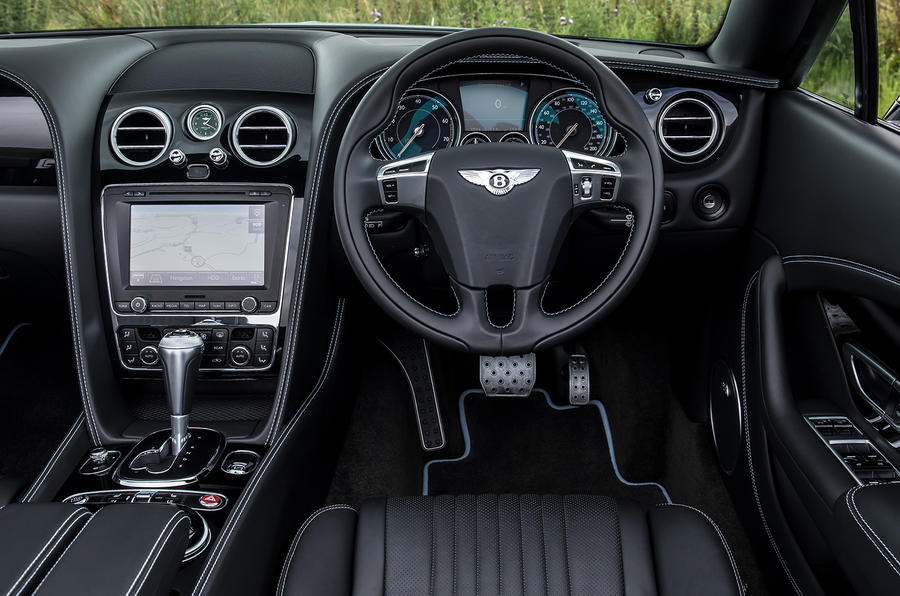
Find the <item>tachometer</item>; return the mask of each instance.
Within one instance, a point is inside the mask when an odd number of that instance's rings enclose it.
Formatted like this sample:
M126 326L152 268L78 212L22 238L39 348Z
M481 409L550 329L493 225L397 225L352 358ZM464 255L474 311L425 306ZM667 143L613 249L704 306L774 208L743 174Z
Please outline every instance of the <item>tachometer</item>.
M409 157L422 153L453 146L458 142L460 127L459 117L456 110L447 98L438 93L422 89L414 89L404 95L400 102L396 113L386 130L379 135L378 140L381 149L389 157L395 159Z
M531 141L536 144L592 154L603 154L609 150L614 133L600 112L597 103L584 91L576 89L562 89L551 93L538 102L530 120Z

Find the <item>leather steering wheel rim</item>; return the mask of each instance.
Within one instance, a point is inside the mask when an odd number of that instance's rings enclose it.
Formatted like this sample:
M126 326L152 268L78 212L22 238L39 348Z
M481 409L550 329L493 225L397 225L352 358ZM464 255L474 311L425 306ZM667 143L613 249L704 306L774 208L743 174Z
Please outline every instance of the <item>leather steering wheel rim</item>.
M334 193L335 221L347 258L364 288L381 308L403 325L430 340L454 349L489 355L521 354L544 349L578 334L616 308L638 281L651 256L661 222L663 166L655 136L647 119L625 84L597 59L567 41L529 30L492 28L463 31L432 41L398 61L377 80L360 102L348 124L336 159ZM541 305L549 274L544 262L530 269L547 276L535 284L537 273L523 277L521 286L515 285L512 319L504 326L493 325L487 313L487 291L476 272L460 282L468 265L483 266L455 255L460 275L450 277L459 306L455 314L440 313L417 301L393 280L374 252L365 225L366 216L383 205L377 178L386 162L377 161L370 153L371 142L388 125L403 93L424 77L450 64L469 59L488 57L537 61L561 69L591 92L606 119L625 141L626 150L618 156L606 158L620 172L615 204L631 214L630 236L616 265L595 289L577 303L561 311L548 314ZM549 149L531 146L531 150L496 147L498 167L539 158L548 172L560 170ZM421 204L410 203L429 229L442 223L424 209L425 197L440 186L424 167ZM463 147L433 152L434 164L454 159L443 171L472 157ZM511 191L527 197L528 184ZM461 188L446 191L445 205ZM572 223L560 214L560 229ZM491 195L473 185L470 192L483 192L487 201ZM452 224L443 225L452 237Z

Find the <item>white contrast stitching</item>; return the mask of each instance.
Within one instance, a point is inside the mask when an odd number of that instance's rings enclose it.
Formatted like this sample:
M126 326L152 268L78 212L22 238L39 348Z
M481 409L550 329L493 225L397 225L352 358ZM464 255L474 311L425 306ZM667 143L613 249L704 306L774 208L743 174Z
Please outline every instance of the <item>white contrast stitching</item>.
M818 255L791 255L783 258L783 264L788 265L798 263L811 263L829 265L838 267L842 267L875 277L892 284L900 286L900 277L872 266L842 258Z
M278 584L277 593L279 596L283 595L286 584L288 571L293 558L305 531L320 514L330 511L337 510L348 510L356 512L354 508L348 505L342 504L336 504L321 508L310 515L298 531L292 543L287 557L283 565Z
M699 509L689 505L676 503L661 503L656 506L673 506L686 508L696 512L703 516L714 529L725 549L731 565L737 585L739 594L744 594L746 591L744 584L741 579L736 561L729 545L720 529L717 525L706 513Z
M488 300L488 293L485 289L484 296L486 319L491 326L497 329L504 329L509 327L515 321L517 302L517 291L514 287L512 290L512 315L508 322L502 326L494 324L490 316Z
M610 205L613 207L627 211L632 217L632 223L629 229L629 233L625 245L616 262L601 282L592 291L577 302L562 310L550 313L544 309L544 299L550 283L545 284L540 301L540 306L541 310L545 315L554 316L562 314L576 308L585 302L602 288L619 266L629 247L632 239L634 229L636 225L636 219L631 210L624 206L620 205Z
M275 456L293 429L316 398L329 377L333 364L333 359L340 337L342 327L344 306L345 302L342 297L339 302L330 344L322 372L316 385L307 399L294 416L289 424L279 436L276 442L263 459L261 467L252 477L247 487L241 494L237 504L230 515L211 552L192 594L200 594L205 588L219 559L247 505L255 490Z
M87 528L91 522L96 518L93 514L90 519L88 519L79 531L51 567L47 573L35 589L33 594L37 594L40 590L42 586L51 575L56 566L62 561L68 551L77 541L80 536Z
M78 508L69 515L62 523L13 584L9 590L10 594L16 593L17 594L22 592L40 569L40 566L51 556L53 551L75 525L79 521L85 516L90 516L90 512L83 508ZM17 586L23 581L21 588L17 591ZM25 577L29 570L32 572Z
M700 78L723 81L731 83L742 83L767 88L777 88L778 84L778 80L773 80L722 73L714 73L697 70L680 68L673 66L653 65L653 66L613 60L605 60L598 58L602 63L612 69L621 68L621 69L660 73L677 74Z
M900 562L888 546L883 541L865 519L855 503L855 496L858 491L866 486L878 486L876 485L864 485L855 487L846 493L845 500L852 517L860 529L893 570L900 576L900 569L897 568ZM889 559L887 555L889 553L893 561ZM877 539L877 543L873 538Z
M366 237L373 255L384 273L393 284L409 299L421 307L433 313L446 318L450 318L454 317L461 312L462 308L461 303L455 289L451 286L451 290L457 303L457 309L452 313L443 313L432 308L419 301L407 292L390 274L385 266L380 259L373 245L368 229L365 229ZM384 209L374 209L370 214L383 213Z
M301 248L302 254L297 270L300 286L295 296L287 329L289 335L287 348L282 357L283 368L279 384L274 416L266 440L266 444L271 444L280 426L284 411L284 403L290 387L290 380L293 370L293 356L296 343L297 333L295 329L295 321L300 319L308 270L307 266L318 201L318 192L326 155L326 150L330 142L333 126L350 97L372 80L377 78L387 69L381 69L368 75L356 83L339 99L330 115L322 136L316 158L315 181L309 197L308 217L304 219L305 229Z
M802 596L803 593L790 571L776 543L760 500L752 455L750 435L749 407L747 396L747 389L746 336L746 317L749 299L752 287L759 277L759 271L755 271L747 285L744 295L741 313L741 327L740 331L741 353L741 370L742 386L741 397L743 413L745 424L745 439L751 483L757 507L762 523L771 545L780 563L795 591Z
M20 502L31 502L36 493L43 485L52 470L55 466L61 456L66 450L79 429L84 419L84 411L82 410L56 450L42 471L22 498Z
M149 577L152 570L161 553L164 551L166 545L175 531L182 522L187 521L190 525L190 519L180 510L166 523L134 579L126 592L126 596L132 594L132 588L137 595ZM135 586L142 574L144 578ZM166 533L171 524L171 529ZM146 567L146 574L143 573ZM174 525L171 523L175 521ZM162 537L166 534L165 538Z
M89 434L94 444L100 445L100 437L94 417L92 399L90 395L85 373L82 341L79 326L78 294L75 289L75 275L72 264L71 243L69 228L69 213L65 180L63 153L56 122L53 114L44 98L26 81L12 72L0 69L0 74L23 87L39 105L48 124L56 161L57 177L63 241L71 323L76 354L76 368L80 386L82 402L87 414Z

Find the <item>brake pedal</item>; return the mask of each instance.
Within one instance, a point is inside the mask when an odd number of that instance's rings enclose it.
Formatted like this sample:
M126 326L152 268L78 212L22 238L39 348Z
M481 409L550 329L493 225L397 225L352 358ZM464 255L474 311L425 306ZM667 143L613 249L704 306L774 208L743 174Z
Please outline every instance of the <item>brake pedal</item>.
M425 340L403 330L397 330L383 340L379 340L401 366L407 379L412 394L421 445L425 451L435 451L443 448L446 443L427 344Z
M536 371L536 361L534 352L526 355L508 356L481 356L479 364L479 377L483 392L488 396L497 396L510 395L529 396L534 386Z
M590 377L588 361L585 355L581 354L574 354L569 357L568 369L569 375L569 403L572 405L584 405L588 403L590 399Z

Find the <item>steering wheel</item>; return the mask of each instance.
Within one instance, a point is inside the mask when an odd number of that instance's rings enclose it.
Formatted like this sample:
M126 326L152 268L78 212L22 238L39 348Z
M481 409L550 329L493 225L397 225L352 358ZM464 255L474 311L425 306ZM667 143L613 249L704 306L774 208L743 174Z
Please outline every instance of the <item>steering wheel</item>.
M361 100L349 122L338 153L334 190L336 225L349 262L361 282L376 303L400 323L428 339L449 347L485 355L524 354L554 345L582 331L612 311L635 285L648 261L658 233L662 211L662 164L657 144L647 118L624 83L597 59L565 40L528 30L491 28L463 31L434 40L403 58L384 73ZM449 148L390 162L374 159L370 149L373 140L388 124L403 93L421 79L447 65L475 58L537 61L561 69L591 92L606 118L623 138L627 148L621 155L604 159L544 146L508 143L486 143ZM546 312L541 302L556 258L573 221L584 211L607 205L621 209L630 226L628 241L615 266L596 288L577 303L559 312ZM365 224L367 214L384 209L404 210L419 219L426 227L449 276L458 305L455 313L441 313L418 301L395 282L374 251ZM512 318L501 326L491 321L487 290L495 285L513 289Z

